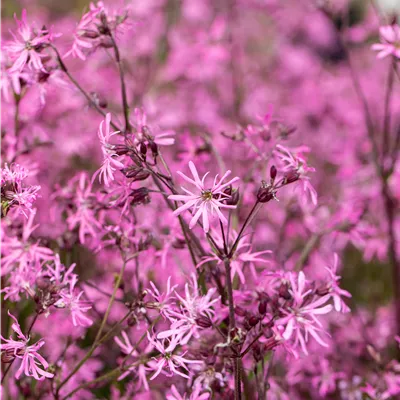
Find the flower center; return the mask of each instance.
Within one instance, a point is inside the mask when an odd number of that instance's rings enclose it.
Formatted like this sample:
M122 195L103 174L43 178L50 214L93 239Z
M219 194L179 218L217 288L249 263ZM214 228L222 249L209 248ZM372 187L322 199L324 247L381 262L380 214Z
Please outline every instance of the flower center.
M212 199L213 198L213 194L211 190L206 190L201 192L203 193L201 194L202 198L204 201L208 201Z

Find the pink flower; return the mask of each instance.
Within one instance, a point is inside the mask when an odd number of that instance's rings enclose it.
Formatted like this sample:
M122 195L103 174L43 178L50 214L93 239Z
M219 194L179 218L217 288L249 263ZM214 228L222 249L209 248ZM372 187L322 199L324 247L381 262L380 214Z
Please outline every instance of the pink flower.
M329 347L321 338L318 333L321 329L322 325L317 318L318 315L327 314L332 310L332 305L324 305L330 299L330 295L323 296L316 300L312 301L307 300L306 296L310 294L312 290L305 290L305 286L306 282L304 273L300 271L296 281L292 272L290 276L291 289L289 291L293 298L293 305L285 309L281 309L284 316L275 322L279 325L285 325L285 330L282 335L285 340L289 340L294 334L295 340L295 345L299 344L304 353L308 354L306 343L310 334L321 346Z
M146 376L146 367L142 364L136 366L134 365L129 367L127 371L122 374L118 379L118 381L122 380L128 375L136 370L137 370L137 374L139 378L139 384L137 388L138 390L143 384L143 388L147 391L149 390L149 387ZM139 357L139 353L135 350L130 341L127 334L123 331L121 334L124 341L117 337L114 337L114 340L121 349L124 354L129 355L133 357ZM152 350L152 346L153 345L149 344L144 352L147 353Z
M45 70L41 59L46 56L40 52L44 46L48 44L55 35L49 34L49 31L45 30L34 31L27 23L26 10L24 9L21 15L21 20L17 19L16 14L14 17L18 27L17 31L17 35L15 35L11 32L14 38L14 42L6 43L4 47L13 63L12 67L10 69L11 72L22 72L26 64L30 68L36 70Z
M202 389L201 385L196 385L193 390L189 398L187 397L186 392L182 397L180 394L177 389L175 385L172 385L170 394L167 394L166 400L206 400L210 398L210 393L201 393L203 389Z
M348 291L344 290L339 287L339 282L341 278L340 276L336 275L338 263L338 256L335 252L334 257L334 262L331 268L325 267L325 268L329 273L331 279L329 283L329 288L330 294L334 301L334 306L336 311L346 313L350 311L350 309L344 302L341 297L343 296L350 298L352 297Z
M276 145L278 151L274 152L283 165L283 171L285 171L288 178L296 180L300 183L302 192L301 198L304 202L306 194L310 197L313 204L317 206L317 193L313 187L309 182L310 178L307 174L310 172L315 172L315 169L307 165L306 159L301 154L310 151L309 147L302 146L292 151L280 145Z
M28 171L24 168L17 164L13 164L10 168L7 163L1 170L1 183L2 199L1 206L2 215L6 215L9 209L15 208L27 218L27 214L32 212L33 203L37 197L41 186L31 186L26 184L25 180L29 175Z
M195 186L199 193L194 193L182 187L182 188L188 195L173 195L169 196L169 199L177 201L182 201L186 203L173 211L173 215L178 215L191 208L193 216L189 225L190 229L192 229L202 215L202 219L204 232L208 232L210 227L209 214L213 214L216 213L220 221L226 224L227 220L220 210L222 208L234 209L237 206L223 204L223 201L230 197L230 196L224 193L224 189L239 179L238 176L223 184L224 179L230 175L231 171L227 171L217 183L218 175L216 175L213 185L210 189L205 186L205 179L209 173L206 173L201 181L200 179L197 170L193 162L189 161L189 167L192 173L194 180L183 174L182 172L178 171L178 174L185 180Z
M202 316L204 316L211 320L214 314L212 307L215 303L219 301L219 297L212 300L212 296L216 293L216 288L210 288L205 296L201 296L199 290L195 274L192 274L192 290L187 282L185 286L185 298L176 293L176 295L180 303L180 311L169 310L168 312L169 318L173 320L171 327L167 330L159 333L157 336L158 339L162 339L175 336L180 337L180 344L186 344L192 336L199 337L198 331L200 327L197 323L196 319Z
M265 259L260 256L273 253L271 250L265 250L258 252L253 252L252 249L251 243L248 242L249 238L248 236L243 236L240 240L234 255L231 260L231 279L237 274L242 284L246 282L246 278L242 268L247 264L248 264L254 278L257 279L257 272L255 268L255 263L271 263L271 261ZM216 261L218 265L223 265L223 262L217 255L213 254L213 255L205 257L198 263L196 267L199 267L204 264L211 261ZM215 234L214 238L217 244L221 247L223 246L223 240L220 234ZM233 245L234 240L231 241Z
M8 357L11 361L16 358L23 360L14 377L18 380L23 372L27 376L31 376L37 380L42 380L45 378L52 378L54 374L45 371L49 365L45 359L37 352L45 343L43 339L41 339L33 345L28 345L30 338L25 336L22 332L19 324L16 318L8 311L8 314L14 321L10 328L17 334L17 340L12 339L11 335L9 339L6 339L2 336L0 336L5 343L0 344L0 348L2 353L2 357Z
M105 120L101 122L99 128L98 132L98 136L100 140L103 157L103 161L102 165L100 169L96 171L92 178L92 183L99 173L99 179L100 183L103 179L105 185L109 187L110 182L114 180L114 172L116 168L120 169L124 167L124 164L117 159L118 155L116 152L116 146L109 143L110 138L115 135L119 133L119 131L110 132L111 113L107 113ZM105 131L103 131L103 125L105 121Z
M159 310L162 315L167 318L170 318L169 313L170 315L171 306L170 301L175 289L178 286L176 285L171 286L171 277L168 277L167 283L167 287L166 292L161 294L157 287L150 280L150 285L152 289L147 289L148 293L155 299L155 303L152 303L151 307Z
M154 358L156 362L149 362L150 368L155 371L150 380L154 379L162 372L164 368L168 368L169 372L167 373L163 372L168 376L172 376L176 374L188 379L190 378L187 374L180 371L181 367L187 371L189 370L186 364L202 364L202 361L194 360L190 360L183 357L185 353L181 355L172 354L178 345L180 345L181 340L179 336L174 336L169 339L158 340L154 336L153 339L147 331L147 336L149 341L160 354L160 358Z
M135 121L136 134L135 141L137 143L144 142L146 143L153 142L158 145L165 146L173 145L175 143L175 139L169 136L174 136L175 132L169 130L155 135L151 132L147 124L147 116L144 110L136 107L134 111Z
M80 326L87 327L92 325L92 320L84 314L92 308L87 301L82 301L80 299L84 292L82 290L77 296L74 292L74 289L77 282L77 277L78 276L74 275L69 283L69 289L66 288L59 293L61 298L53 305L58 308L64 308L68 310L71 314L72 320L74 326Z
M390 55L392 55L397 58L400 58L400 25L386 25L388 26L383 26L379 28L380 35L380 39L381 43L372 45L372 50L379 52L377 56L378 59L384 58Z

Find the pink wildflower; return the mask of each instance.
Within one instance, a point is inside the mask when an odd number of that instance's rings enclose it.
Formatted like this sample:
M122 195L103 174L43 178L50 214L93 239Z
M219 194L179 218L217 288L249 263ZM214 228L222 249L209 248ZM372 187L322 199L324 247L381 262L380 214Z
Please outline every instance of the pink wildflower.
M69 283L69 289L65 289L60 292L61 297L54 305L59 308L64 308L68 310L71 314L72 320L74 326L80 326L87 327L92 325L92 320L85 315L84 314L92 308L87 301L82 301L80 299L84 292L82 291L76 296L74 289L77 282L77 277L74 275Z
M378 51L377 58L384 58L390 55L400 59L400 25L388 25L380 27L380 39L381 43L377 44L373 44L371 48L375 51Z
M147 336L149 341L160 354L161 358L157 359L155 357L155 362L148 364L155 372L150 380L154 379L166 368L170 369L166 376L173 376L175 373L189 380L189 376L185 373L181 372L179 368L182 368L189 372L187 364L202 364L202 361L194 360L190 360L183 357L185 353L181 355L172 354L178 345L180 345L181 340L179 336L174 336L169 339L158 340L154 336L153 339L147 331Z
M182 397L180 394L177 389L175 385L172 385L170 394L167 394L166 400L206 400L210 398L210 393L202 393L201 395L202 389L201 385L196 385L193 390L189 398L187 397L186 392Z
M348 291L344 290L339 287L339 282L341 278L340 276L336 275L338 263L338 256L335 252L334 257L334 262L331 268L326 267L325 269L329 272L330 276L329 289L331 295L334 301L334 306L336 311L346 313L350 311L350 309L344 302L341 297L343 296L348 298L352 297Z
M309 302L305 301L307 295L311 293L311 289L305 291L305 286L306 282L304 273L300 271L296 280L291 272L290 277L291 288L289 291L293 298L293 304L287 309L281 309L284 316L275 322L279 325L285 325L285 330L282 335L285 340L289 340L294 334L295 340L295 345L299 344L304 353L308 354L306 343L310 334L321 346L329 347L321 338L318 333L321 329L322 325L316 315L328 314L332 309L332 305L324 305L330 299L330 295L324 296L314 301Z
M109 143L110 138L115 135L119 133L119 131L110 132L111 113L107 113L105 120L101 122L98 131L98 136L100 140L103 157L103 161L102 165L100 169L96 171L92 178L92 183L98 174L101 176L99 177L100 183L103 179L105 185L109 187L110 182L114 180L114 172L116 168L120 169L124 167L124 164L117 159L118 155L115 150L116 146ZM102 129L105 121L105 131Z
M299 148L292 151L280 145L277 145L278 150L275 153L283 165L283 170L286 172L288 179L292 179L297 180L301 184L302 194L302 199L305 200L304 195L308 194L312 202L315 206L317 203L317 193L313 187L309 182L310 178L307 174L310 172L315 172L315 169L307 165L306 159L302 155L302 153L309 152L309 148L305 146Z
M9 339L6 339L2 336L0 336L4 342L0 346L2 357L6 357L11 361L15 358L22 360L21 364L14 377L18 380L23 372L27 376L31 376L37 380L42 380L45 378L51 378L55 375L44 370L50 366L45 359L37 352L46 342L42 339L32 345L28 345L30 338L25 336L22 332L19 324L16 318L8 311L8 314L14 321L10 328L17 334L17 340L12 339L11 335Z
M25 8L21 15L21 20L17 19L16 14L14 17L18 27L17 31L17 35L15 35L11 32L15 41L4 44L4 48L13 62L10 72L22 72L26 64L30 68L36 70L45 70L41 59L46 56L40 52L44 46L50 42L52 37L47 30L42 30L36 31L27 24L27 14Z
M208 232L210 227L209 214L216 213L221 222L226 224L227 220L220 210L222 208L234 209L237 206L223 204L223 201L230 197L230 196L224 193L224 189L239 179L238 176L223 184L224 179L230 175L231 171L227 171L218 182L218 175L216 175L213 185L210 189L205 186L205 179L208 174L207 172L201 180L200 179L197 170L193 162L189 161L189 167L192 173L194 180L183 174L182 172L178 171L178 174L183 177L183 179L195 186L199 193L194 193L182 187L182 188L188 195L173 195L169 196L169 199L177 201L182 201L186 203L174 211L173 215L179 215L185 211L192 208L192 212L193 216L189 225L190 229L194 228L201 215L202 219L204 232Z

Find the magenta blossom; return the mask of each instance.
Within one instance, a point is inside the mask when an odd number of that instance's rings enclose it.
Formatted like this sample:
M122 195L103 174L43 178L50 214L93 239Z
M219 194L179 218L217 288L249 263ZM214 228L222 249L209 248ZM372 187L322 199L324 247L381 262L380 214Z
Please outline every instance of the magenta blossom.
M157 340L159 339L152 337L147 331L147 336L149 341L160 354L160 358L155 358L155 362L149 362L150 368L155 371L150 380L154 379L162 372L164 368L168 368L169 372L167 373L163 372L168 376L172 376L176 374L188 379L190 377L185 373L181 372L181 368L187 371L189 371L186 364L202 364L202 361L196 360L190 360L183 357L186 354L179 355L173 354L177 346L179 346L181 340L180 336L174 336L168 339Z
M115 169L120 169L124 167L124 164L118 160L118 155L116 152L116 146L110 143L109 141L111 137L119 133L119 131L111 132L110 128L111 118L111 114L107 112L106 118L100 124L98 131L98 136L100 140L103 157L103 161L102 165L100 169L96 171L92 178L92 183L98 174L99 176L100 183L103 179L105 185L109 187L110 182L114 180L114 173Z
M231 171L226 172L218 182L218 176L217 174L214 180L213 186L209 188L205 186L205 179L208 174L207 172L201 180L193 162L189 161L189 167L195 180L193 180L178 170L178 174L185 180L195 186L199 193L194 193L182 187L186 195L173 195L169 196L169 199L177 201L183 201L185 204L176 209L173 214L178 215L191 208L193 216L189 224L190 230L194 227L201 216L202 216L202 220L204 232L208 233L210 226L209 215L216 213L219 219L222 223L226 224L227 220L220 210L222 208L234 209L237 206L224 204L223 201L231 197L224 192L225 189L240 178L236 177L225 183L222 182L230 175Z
M17 340L12 339L12 337L6 339L2 336L0 336L4 342L0 346L2 356L2 360L7 359L10 363L14 358L22 360L22 361L14 377L18 380L23 372L27 376L31 376L37 380L42 380L45 378L51 378L55 375L46 371L49 365L45 359L37 352L46 342L42 339L32 345L28 345L30 338L25 336L22 332L19 324L16 318L8 311L8 314L14 321L10 328L17 334Z
M400 25L386 25L388 26L383 26L379 28L380 35L380 39L381 43L372 45L372 50L378 51L377 58L384 58L390 55L400 59Z
M16 36L11 32L15 41L4 44L4 48L13 62L10 72L22 72L26 64L30 69L46 71L41 60L46 56L41 51L43 47L50 43L52 36L47 30L43 30L35 31L27 22L27 13L25 9L23 9L20 21L17 18L15 14L14 17L18 27Z
M167 395L166 399L169 400L206 400L210 398L210 393L200 393L203 391L201 385L196 385L193 390L189 397L187 397L186 392L182 397L178 391L175 385L171 385L171 392Z
M305 354L309 354L306 345L310 334L321 346L328 347L328 346L319 335L319 332L323 331L321 323L316 316L329 313L332 309L332 305L326 305L330 298L329 294L311 302L307 301L306 296L310 294L312 290L305 290L306 281L304 273L300 271L296 281L294 276L291 272L290 277L291 288L289 291L293 298L293 305L287 309L282 310L284 316L275 322L279 325L285 325L285 330L282 335L285 340L289 340L293 335L295 340L295 345L299 345Z

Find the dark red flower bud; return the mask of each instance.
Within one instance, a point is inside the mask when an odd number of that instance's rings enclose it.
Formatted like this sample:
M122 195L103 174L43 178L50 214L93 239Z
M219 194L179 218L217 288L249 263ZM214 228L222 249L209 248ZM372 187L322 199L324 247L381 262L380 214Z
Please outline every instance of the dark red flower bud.
M299 173L294 170L291 171L289 171L286 175L285 173L284 180L284 184L289 184L294 182L298 180L300 176Z
M258 316L251 316L248 321L250 326L253 327L257 325L259 323L260 319Z
M270 327L266 327L264 330L264 336L268 339L272 337L273 336L273 332L271 328Z
M156 157L158 154L158 148L157 144L153 141L149 141L149 145L154 157Z
M225 202L228 205L237 205L239 201L240 197L239 190L237 189L235 190L233 190L230 196Z
M235 314L239 315L237 316L242 316L242 317L246 315L246 309L245 311L242 307L238 306L235 306Z
M150 202L149 191L147 188L143 187L142 188L136 189L131 192L130 196L132 197L131 202L132 205L146 204Z
M279 292L279 296L285 299L286 300L290 300L291 298L291 296L289 292L288 288L286 284L281 284L281 285L278 292Z
M268 202L274 198L274 192L272 188L272 187L267 186L268 187L264 187L264 185L260 187L257 194L257 199L260 203L264 203Z
M270 176L272 181L275 180L275 179L277 175L277 170L275 166L273 166L275 165L271 166L270 171Z
M268 299L262 299L259 304L258 309L259 313L262 315L266 314L267 307L268 301Z
M120 156L123 155L127 154L129 152L129 148L125 145L121 144L117 144L119 145L115 145L114 150L116 154Z
M209 317L205 316L200 316L195 319L197 325L203 328L209 328L212 326L212 322Z
M94 39L98 38L100 35L98 31L86 29L81 36L86 37L84 38Z
M145 143L143 142L141 142L139 146L140 153L144 156L146 156L147 151L147 147Z

